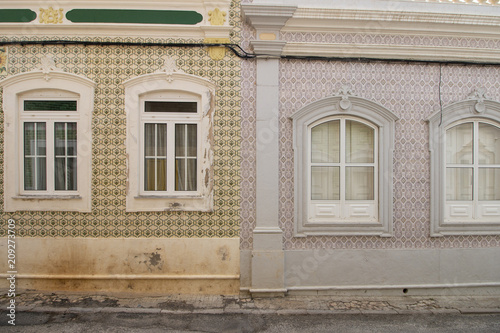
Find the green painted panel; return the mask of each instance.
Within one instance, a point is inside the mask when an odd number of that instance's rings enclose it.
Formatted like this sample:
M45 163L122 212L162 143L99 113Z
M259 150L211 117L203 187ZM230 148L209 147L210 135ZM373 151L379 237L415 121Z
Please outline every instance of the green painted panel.
M203 17L201 14L195 11L158 10L126 10L104 9L73 9L66 13L66 18L72 22L77 23L124 23L147 24L176 24L193 25L202 21Z
M77 111L77 101L68 101L46 100L25 100L24 103L24 110L27 111Z
M30 22L36 19L37 14L33 11L28 9L0 9L0 22Z

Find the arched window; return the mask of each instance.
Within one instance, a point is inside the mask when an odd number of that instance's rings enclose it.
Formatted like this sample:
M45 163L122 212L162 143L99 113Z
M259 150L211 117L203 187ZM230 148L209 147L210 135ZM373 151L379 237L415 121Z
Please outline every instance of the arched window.
M295 216L296 236L319 235L373 235L390 236L392 232L392 150L394 135L394 123L397 117L381 106L361 98L346 94L315 102L292 115L294 126L295 171Z
M500 233L500 124L499 120L500 103L482 100L473 99L454 104L433 115L430 119L431 179L431 193L432 197L431 214L432 235L439 236L450 234L495 234Z
M0 83L3 88L3 103L5 118L5 170L6 174L5 191L5 211L33 210L48 211L52 210L89 212L91 208L91 166L92 160L91 151L91 122L94 100L94 82L86 78L63 72L53 65L49 68L20 74L7 78Z
M377 127L361 118L342 116L335 116L321 119L310 125L308 135L310 139L309 147L309 170L308 174L310 178L308 190L309 222L327 222L332 219L376 222L378 216L376 204L378 200L378 145L376 145L378 131Z

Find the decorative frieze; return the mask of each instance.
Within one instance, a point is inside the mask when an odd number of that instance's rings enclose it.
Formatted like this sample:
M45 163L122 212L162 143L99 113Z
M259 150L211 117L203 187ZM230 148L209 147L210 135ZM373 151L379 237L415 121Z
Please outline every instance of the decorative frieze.
M40 8L39 22L43 24L62 24L64 15L63 14L63 10L62 8L58 9L54 9L50 7L47 9Z

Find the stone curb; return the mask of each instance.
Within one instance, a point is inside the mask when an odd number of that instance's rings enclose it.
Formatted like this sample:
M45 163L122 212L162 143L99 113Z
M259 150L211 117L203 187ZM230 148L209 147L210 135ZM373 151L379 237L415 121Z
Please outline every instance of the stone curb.
M172 310L157 308L138 308L116 307L99 307L95 308L75 307L31 307L23 306L17 308L17 312L28 312L69 313L125 313L148 314L173 314L177 315L194 314L212 314L216 315L227 314L277 315L357 315L361 314L368 315L390 315L441 314L500 314L500 309L495 308L467 309L443 309L421 310L391 309L381 310L359 309L339 310L335 309L327 310L303 309L224 309L220 308L212 309L176 310Z
M500 309L498 308L461 308L457 310L462 314L498 314L500 313Z

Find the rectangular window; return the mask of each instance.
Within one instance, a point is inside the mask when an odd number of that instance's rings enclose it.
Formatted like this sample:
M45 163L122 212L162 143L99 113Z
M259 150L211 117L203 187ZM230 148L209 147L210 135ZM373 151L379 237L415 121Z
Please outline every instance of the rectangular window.
M145 191L167 191L167 124L149 124L149 123L145 125L145 150L144 159L145 157L144 166L144 187Z
M46 133L46 122L24 122L24 190L47 190L47 181L46 172L47 168Z
M77 111L77 101L71 100L24 100L24 111Z
M176 132L175 137L175 191L195 191L197 186L197 124L176 124L175 129Z
M197 102L186 102L164 101L145 101L145 112L157 112L180 113L197 113Z
M360 122L348 119L339 119L321 123L311 128L311 200L374 200L375 194L375 129Z
M92 129L95 83L82 76L59 71L56 78L51 79L35 71L20 74L8 85L3 85L9 78L1 82L5 93L3 103L5 122L13 126L7 126L4 132L5 142L5 162L4 207L5 212L28 211L40 211L91 212Z
M72 190L77 190L77 126L76 122L56 122L54 125L55 140L54 145L54 166L55 190L61 190L65 191Z
M178 72L175 76L175 80L165 80L164 74L155 73L144 76L149 84L145 85L143 79L132 79L125 82L125 108L127 115L127 127L130 135L126 142L129 163L128 174L128 189L126 199L126 208L127 212L152 211L199 211L208 212L213 210L213 153L212 149L213 141L212 129L214 109L215 87L206 79Z
M144 191L197 191L197 124L156 123L146 123L144 129ZM174 133L172 138L170 131Z

